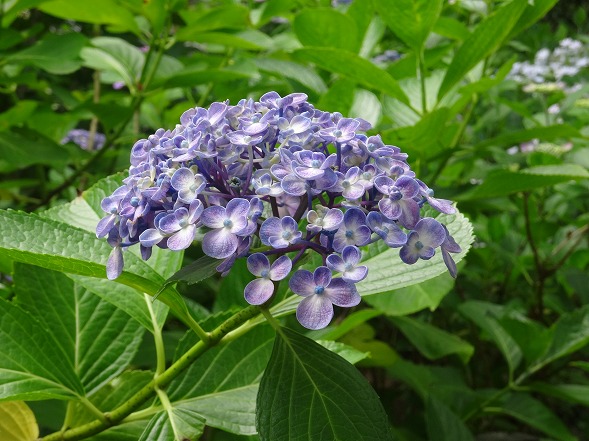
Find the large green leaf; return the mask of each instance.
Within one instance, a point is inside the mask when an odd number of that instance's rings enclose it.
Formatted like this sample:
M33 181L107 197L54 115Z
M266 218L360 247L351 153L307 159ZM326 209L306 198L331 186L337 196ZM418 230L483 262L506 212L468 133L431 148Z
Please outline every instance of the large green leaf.
M456 53L446 73L438 94L438 101L474 67L481 61L498 49L514 27L528 4L527 0L513 0L513 1L503 5L479 24L461 46Z
M117 79L122 80L131 91L135 90L136 84L145 61L145 56L139 49L120 38L114 37L97 37L92 40L93 47L87 47L82 50L81 55L84 60L84 65L97 70L109 72L117 75Z
M426 406L426 414L427 430L429 437L429 441L445 441L449 440L456 441L474 441L474 437L459 417L447 406L444 403L430 395L427 397Z
M137 34L141 33L132 13L123 7L117 2L113 0L94 0L81 7L77 3L66 0L53 0L39 5L39 9L48 14L64 19L97 24L116 25L117 28L123 31L131 31Z
M424 322L408 317L391 317L390 319L419 351L422 355L431 360L435 360L451 354L456 354L466 365L474 353L474 347L470 344L456 336Z
M436 309L444 297L450 292L454 285L454 279L448 274L442 274L429 280L402 288L363 297L365 302L377 309L391 316L402 316L414 313L427 308L433 311Z
M139 347L143 334L143 328L134 320L130 320L126 313L81 287L77 287L65 274L29 265L16 264L14 276L16 290L17 304L42 324L48 333L52 334L84 387L86 394L91 393L122 372L130 363Z
M247 7L239 4L226 4L215 8L195 10L196 9L181 10L180 15L188 26L181 28L180 37L191 39L199 33L219 29L241 29L247 26L249 19L249 11Z
M43 325L32 317L27 311L10 302L0 299L0 339L2 343L0 347L0 400L10 399L39 400L53 398L70 399L84 394L83 386L68 360L68 356L53 335L49 333Z
M540 188L552 186L559 183L585 179L589 179L589 172L581 166L574 164L562 164L560 165L551 165L530 167L519 171L499 170L490 173L485 179L482 184L475 188L473 191L462 196L461 199L474 199L500 197L519 192L525 191L529 191Z
M296 81L319 94L325 93L328 89L324 81L312 68L295 62L270 58L265 58L257 57L252 60L260 70L274 74L278 76L285 77Z
M357 52L360 44L356 23L349 17L331 8L310 8L302 9L295 17L293 24L294 32L301 43L306 46L318 46L318 41L321 46L346 50L352 52Z
M255 403L259 380L270 357L274 333L269 326L259 326L240 338L226 345L209 350L178 377L171 382L167 389L172 405L200 413L207 425L238 434L246 435L255 433ZM190 331L181 342L178 348L178 358L198 340Z
M318 47L309 47L294 51L295 58L308 62L314 63L318 66L331 72L346 76L371 89L375 89L399 100L404 103L408 103L408 98L400 87L396 80L385 71L379 68L368 60L364 59L353 53L338 49Z
M34 164L40 164L58 166L67 162L69 156L66 150L53 141L33 131L28 131L26 136L15 130L0 132L0 173L5 173L24 168Z
M393 1L383 0L376 0L375 3L379 14L387 24L391 31L397 35L403 42L417 51L423 46L427 38L438 18L442 10L443 4L443 0L397 0Z
M511 374L517 368L521 361L523 356L522 351L515 341L500 324L497 318L494 314L493 305L489 303L480 301L467 301L459 306L459 311L465 316L486 332L502 353L507 361Z
M7 61L31 64L53 74L68 74L78 70L81 66L80 52L87 43L86 37L79 33L68 33L70 34L60 35L50 34L32 46L7 57Z
M363 262L369 269L368 277L357 285L361 295L366 296L384 292L388 292L420 283L446 272L448 272L440 253L429 260L421 260L411 266L400 261L398 249L391 249L379 242L368 249ZM439 215L435 218L446 225L450 233L461 247L463 251L453 256L455 261L459 262L465 256L474 240L471 223L460 213L453 215Z
M531 390L550 396L573 403L582 405L589 408L589 385L571 384L553 384L537 382L529 385L528 386Z
M365 378L350 364L340 357L309 339L289 329L282 328L277 336L272 354L261 383L257 401L257 427L262 441L293 441L312 440L316 441L373 440L392 440L387 416L378 397Z
M154 415L145 428L138 441L174 441L198 439L203 433L205 424L202 418L197 413L181 408L172 407L166 411L161 411Z
M19 401L14 401L10 402L0 402L0 438L3 441L35 441L39 435L39 429L33 413L26 403Z
M574 352L589 344L589 304L563 316L549 329L550 337L550 343L545 353L532 363L528 370L533 373L550 363Z
M479 149L490 146L495 146L507 148L517 144L529 141L536 138L545 141L550 141L562 138L566 139L582 137L581 133L575 128L566 124L557 124L557 125L538 127L516 131L505 132L495 137L487 139L477 144L474 148Z
M101 278L106 278L106 264L111 248L106 241L97 239L94 234L51 219L44 218L34 214L28 214L10 210L6 211L2 210L0 214L0 222L3 226L3 234L0 238L0 248L6 257L14 260L68 273ZM152 295L157 294L164 281L161 276L132 252L127 252L125 256L125 270L116 281ZM182 298L173 288L166 288L158 298L169 306L176 316L188 323L193 321Z
M573 436L564 423L550 410L543 404L528 394L520 393L512 393L506 399L499 409L499 411L515 418L543 432L557 440L562 441L575 441L579 438Z

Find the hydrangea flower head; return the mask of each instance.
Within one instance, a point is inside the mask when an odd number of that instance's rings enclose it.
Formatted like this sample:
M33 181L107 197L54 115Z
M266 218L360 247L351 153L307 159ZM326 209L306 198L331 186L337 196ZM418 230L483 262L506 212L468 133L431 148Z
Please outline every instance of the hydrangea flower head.
M232 106L229 102L215 102L208 108L195 107L184 112L174 130L158 129L150 136L135 143L131 150L129 175L120 187L101 202L105 215L95 230L98 237L106 237L113 248L107 267L107 278L117 278L124 269L124 249L139 243L143 259L148 259L154 246L175 251L188 248L196 237L202 237L202 249L205 254L219 260L218 271L223 275L228 273L237 259L245 258L250 271L256 278L244 288L244 297L251 304L260 305L271 301L277 284L291 274L288 287L303 298L297 309L297 318L306 328L317 329L327 326L333 316L333 305L349 308L361 302L356 284L370 276L367 266L361 264L361 247L380 241L390 248L399 248L401 260L408 264L432 257L438 248L451 274L456 276L456 266L450 254L461 250L442 224L432 218L422 218L421 211L426 204L440 212L450 214L456 211L448 200L433 198L433 191L417 178L407 162L407 156L396 146L386 145L378 135L368 136L364 133L371 127L366 121L316 109L308 102L306 94L296 93L283 97L270 91L257 101L245 99ZM322 263L312 271L297 269L303 255L318 254Z

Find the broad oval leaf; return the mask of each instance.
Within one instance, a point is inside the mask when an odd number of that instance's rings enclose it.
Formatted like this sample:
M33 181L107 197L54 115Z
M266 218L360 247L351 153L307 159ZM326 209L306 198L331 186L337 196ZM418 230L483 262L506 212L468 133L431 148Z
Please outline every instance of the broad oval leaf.
M375 89L397 99L402 102L407 104L409 102L407 97L397 82L392 76L369 61L353 53L339 49L319 47L309 47L294 51L295 58L308 62L312 62L318 66L331 72L346 76L371 89Z
M257 427L262 441L340 441L355 440L360 441L393 440L387 416L378 397L370 385L357 369L340 357L311 340L295 332L285 328L279 328L271 357L261 382L257 402Z
M376 0L376 7L380 15L387 24L390 29L406 44L415 50L419 50L424 44L427 38L438 18L442 10L443 4L443 0L397 0L393 1L385 0Z
M9 402L0 402L0 439L3 441L35 441L39 435L39 429L34 415L30 408L23 401L13 401Z
M351 52L357 52L359 48L359 41L356 23L349 17L331 8L309 8L303 10L296 15L293 24L294 32L301 43L306 46L317 46L317 41L322 46L347 50Z

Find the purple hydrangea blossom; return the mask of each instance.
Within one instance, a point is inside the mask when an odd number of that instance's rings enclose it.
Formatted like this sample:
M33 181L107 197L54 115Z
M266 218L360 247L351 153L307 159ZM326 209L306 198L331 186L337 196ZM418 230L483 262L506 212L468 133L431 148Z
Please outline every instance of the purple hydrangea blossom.
M210 206L203 211L201 218L202 224L213 229L204 235L202 243L203 251L208 255L215 258L222 259L227 258L236 251L238 244L238 235L241 235L247 227L248 223L247 215L251 206L248 201L240 198L230 200L226 207L218 206Z
M326 261L327 267L331 270L336 271L342 274L342 279L348 282L356 283L366 278L368 272L368 268L362 265L358 265L361 259L361 252L356 246L346 246L342 251L341 256L337 254L332 254L327 257Z
M298 229L298 224L291 216L286 216L280 219L276 217L272 217L265 220L261 226L260 231L260 238L263 244L271 246L275 248L286 248L289 244L293 244L300 240L302 234Z
M321 329L328 325L333 316L333 305L344 307L350 307L358 305L360 301L360 296L354 284L346 281L341 278L332 278L331 269L321 266L312 273L307 270L299 270L293 274L289 282L290 289L296 294L305 297L297 307L296 315L299 322L308 329Z
M407 162L407 155L395 146L385 144L379 135L366 136L370 125L365 121L315 109L301 92L283 96L269 91L258 100L244 99L231 106L228 101L212 103L209 108L195 107L183 113L177 126L171 130L159 129L145 139L138 140L131 148L129 175L115 192L104 199L102 205L105 215L96 226L97 237L107 237L113 249L107 265L107 274L112 280L122 273L124 248L139 244L142 257L147 260L154 246L177 251L190 247L196 237L202 237L202 249L205 254L219 260L218 272L226 276L237 259L247 258L250 269L257 278L247 285L244 295L250 303L261 304L271 299L275 284L292 272L304 255L317 253L323 263L315 272L296 271L291 279L293 291L304 297L296 313L303 326L315 329L326 326L333 315L333 305L352 306L360 301L354 284L367 276L367 268L362 264L360 247L381 241L392 248L400 248L401 259L408 264L432 257L438 247L450 273L456 276L456 266L450 254L461 249L442 224L431 218L422 218L422 208L427 205L447 215L456 212L450 201L433 197L433 191L417 178ZM331 270L342 274L341 278L331 278Z
M422 218L416 225L414 230L409 233L407 243L400 249L400 256L403 261L408 264L414 264L420 259L428 260L434 256L435 252L435 248L441 246L446 239L447 235L442 224L432 218Z
M290 272L292 268L292 260L286 255L281 256L271 264L267 256L261 253L254 253L248 257L247 262L248 271L259 278L248 283L244 291L244 295L247 302L253 305L261 305L270 299L274 292L274 281L279 281L285 278Z

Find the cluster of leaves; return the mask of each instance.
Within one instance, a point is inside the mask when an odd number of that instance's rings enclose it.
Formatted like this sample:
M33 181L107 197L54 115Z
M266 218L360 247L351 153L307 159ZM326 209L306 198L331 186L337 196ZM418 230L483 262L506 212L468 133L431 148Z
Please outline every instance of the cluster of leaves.
M589 279L588 208L589 166L589 79L583 71L563 89L525 91L521 84L506 79L515 61L531 60L542 47L553 48L566 36L588 43L587 38L540 22L557 0L512 1L366 0L349 2L268 0L263 2L160 0L96 0L80 6L67 0L0 1L0 209L0 252L0 438L12 441L44 439L188 440L392 439L411 440L534 439L538 434L565 441L586 438L589 388ZM105 280L109 245L93 235L102 212L99 201L119 186L124 174L103 178L128 167L129 146L159 127L173 128L185 109L225 99L257 98L271 89L282 95L303 91L318 108L370 121L386 143L399 145L409 156L409 163L442 197L459 201L457 215L440 217L464 251L455 258L460 263L477 236L455 282L446 272L440 255L405 269L388 250L375 245L363 257L372 277L357 285L364 302L327 329L302 334L292 316L296 303L284 282L269 313L282 321L271 329L255 308L246 309L242 288L252 279L244 265L236 265L226 278L207 278L215 269L196 249L186 251L184 270L182 254L158 249L147 263L131 250L125 256L125 272L115 281ZM61 143L71 129L88 129L89 144ZM578 12L573 23L582 30L587 19ZM99 150L96 133L107 135Z

